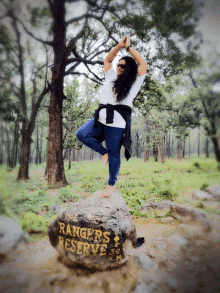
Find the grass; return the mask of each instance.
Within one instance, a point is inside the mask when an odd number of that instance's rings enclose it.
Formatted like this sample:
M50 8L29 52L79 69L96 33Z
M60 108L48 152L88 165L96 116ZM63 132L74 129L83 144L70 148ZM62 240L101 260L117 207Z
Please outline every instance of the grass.
M50 196L50 192L44 174L45 163L37 166L32 164L30 167L30 180L20 182L16 180L18 167L9 172L5 166L0 166L0 214L14 218L21 224L22 228L30 234L34 240L37 234L41 236L46 234L48 225L56 218L56 214L49 211L49 206L54 203L58 203L62 207L68 207L74 202L84 199L99 189L103 189L107 183L108 177L108 167L102 168L101 161L84 161L79 163L73 162L71 170L67 170L67 164L65 165L66 169L66 175L69 185L54 191L56 195L54 197ZM131 213L138 217L158 217L150 212L146 213L141 212L145 202L158 201L169 199L181 204L188 203L192 198L192 193L197 189L204 190L207 186L220 183L219 176L219 172L216 167L216 161L213 159L195 159L179 161L172 159L168 160L163 164L151 160L145 164L141 159L132 158L128 162L123 159L118 179L117 186L125 200ZM202 204L198 203L197 208L203 208Z

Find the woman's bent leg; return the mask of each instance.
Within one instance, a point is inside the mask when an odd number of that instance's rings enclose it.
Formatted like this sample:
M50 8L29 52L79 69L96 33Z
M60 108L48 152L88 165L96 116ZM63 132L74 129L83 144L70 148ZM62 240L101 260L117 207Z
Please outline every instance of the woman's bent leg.
M118 175L120 168L121 161L120 154L121 145L120 143L123 135L124 129L120 128L105 126L105 138L109 159L109 176L108 185L113 186L114 186L117 180Z
M104 133L104 125L100 124L99 125L96 129L94 126L94 122L95 120L94 118L85 124L75 133L78 139L84 144L95 151L103 155L107 153L107 150L100 144L103 142L105 138Z

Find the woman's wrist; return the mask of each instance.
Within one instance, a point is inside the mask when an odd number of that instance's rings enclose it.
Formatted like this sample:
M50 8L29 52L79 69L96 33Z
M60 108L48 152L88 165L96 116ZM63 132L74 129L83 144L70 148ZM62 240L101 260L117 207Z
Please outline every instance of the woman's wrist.
M133 47L130 45L126 47L126 49L129 53L129 48Z

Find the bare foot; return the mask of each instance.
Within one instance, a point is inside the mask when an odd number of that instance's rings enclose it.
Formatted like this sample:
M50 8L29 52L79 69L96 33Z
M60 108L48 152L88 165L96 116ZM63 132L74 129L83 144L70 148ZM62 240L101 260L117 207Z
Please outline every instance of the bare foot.
M109 159L108 154L109 153L107 153L103 155L103 167L105 167L108 162Z
M112 186L108 185L107 186L103 191L102 189L101 196L101 197L105 198L109 198L116 189L116 186Z

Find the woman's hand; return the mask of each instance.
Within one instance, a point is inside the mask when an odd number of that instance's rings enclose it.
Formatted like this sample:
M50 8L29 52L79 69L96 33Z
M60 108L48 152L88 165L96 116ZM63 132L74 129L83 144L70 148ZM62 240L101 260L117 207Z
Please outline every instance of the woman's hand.
M125 48L126 44L126 40L127 36L123 38L118 44L119 44L121 48Z
M127 49L128 46L130 46L130 34L127 34L126 37L125 48Z

